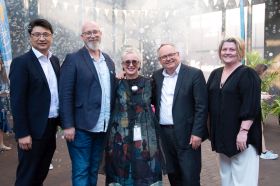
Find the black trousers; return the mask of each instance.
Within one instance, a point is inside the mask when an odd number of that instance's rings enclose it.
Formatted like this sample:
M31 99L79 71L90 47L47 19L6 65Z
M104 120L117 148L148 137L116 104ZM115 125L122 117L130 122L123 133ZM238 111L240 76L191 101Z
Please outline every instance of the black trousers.
M176 135L174 128L170 127L161 127L162 146L164 154L166 169L171 186L200 186L201 159L201 148L196 150L192 149L191 145L189 145L187 139L179 139L182 140L186 140L186 147L179 147L177 142Z
M15 186L42 186L45 179L48 173L50 164L54 153L56 148L56 130L57 126L54 121L50 121L47 126L42 139L32 139L32 149L27 151L22 149L18 147L18 161L19 161L16 174L16 179Z

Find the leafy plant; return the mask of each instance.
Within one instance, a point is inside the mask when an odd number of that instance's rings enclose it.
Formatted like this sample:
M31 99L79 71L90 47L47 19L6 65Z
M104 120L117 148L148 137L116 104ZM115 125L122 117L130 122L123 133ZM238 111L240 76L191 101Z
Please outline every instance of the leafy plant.
M251 51L253 52L247 53L246 58L247 66L248 66L254 69L259 64L264 64L268 66L272 64L273 62L274 61L264 59L260 54L260 53L256 51ZM274 113L280 113L280 98L278 98L278 103L277 100L275 100L273 106L270 102L266 101L262 101L261 103L262 111L262 118L265 119L269 114ZM268 92L272 85L272 82L278 78L279 74L279 72L271 72L267 71L262 77L261 91L264 92Z
M266 101L263 101L261 102L262 116L263 119L264 121L271 112L271 106L272 108L271 104Z
M257 66L255 65L262 64L271 65L273 62L269 60L267 60L263 58L262 57L258 51L253 51L246 54L246 65L251 66L249 67L254 68Z
M280 97L279 96L275 98L277 99L275 99L271 108L271 113L275 114L276 115L280 115Z
M262 81L261 88L262 92L268 92L271 86L273 81L277 78L278 78L279 72L275 72L277 71L274 72L270 72L264 75L262 79Z

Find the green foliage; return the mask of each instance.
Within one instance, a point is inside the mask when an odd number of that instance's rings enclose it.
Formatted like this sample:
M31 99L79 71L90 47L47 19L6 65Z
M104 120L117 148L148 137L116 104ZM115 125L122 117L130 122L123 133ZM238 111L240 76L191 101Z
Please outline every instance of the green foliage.
M263 101L261 102L262 116L262 117L264 121L271 112L271 104L267 103L269 102Z
M279 97L274 100L273 104L270 103L266 101L262 101L261 103L262 111L262 118L265 119L270 114L280 114L280 97ZM270 65L274 62L273 61L267 60L262 58L259 52L255 51L251 51L253 52L247 53L246 58L247 66L248 66L254 69L258 64L265 64L269 66ZM268 92L272 85L272 82L278 78L279 76L279 72L269 72L269 71L263 75L262 78L261 91L264 92Z
M258 64L265 64L269 66L270 65L274 62L273 61L267 60L262 58L259 52L255 51L251 51L253 52L247 53L246 57L247 65L248 66L254 69ZM271 86L273 81L277 78L278 78L279 73L277 72L269 72L264 75L263 75L262 79L262 83L261 88L262 92L268 92Z
M277 71L273 72L267 73L262 77L262 81L261 88L262 92L268 92L271 86L273 81L277 78L278 78L279 72L275 72Z
M280 97L277 97L274 101L272 106L271 109L271 113L276 115L280 115Z
M252 67L250 68L255 68L256 66L256 65L260 64L264 64L268 65L272 64L272 61L268 60L265 59L261 57L260 53L257 51L253 51L246 54L246 62L247 66Z

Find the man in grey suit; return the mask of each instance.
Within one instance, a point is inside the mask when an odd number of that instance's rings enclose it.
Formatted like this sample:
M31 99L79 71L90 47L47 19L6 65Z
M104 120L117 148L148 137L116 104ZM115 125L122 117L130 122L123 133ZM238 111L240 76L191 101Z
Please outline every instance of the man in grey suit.
M75 186L81 185L86 186L93 186L97 184L97 176L99 165L104 147L104 142L109 121L114 95L114 89L115 69L114 64L110 57L105 53L101 52L99 47L101 40L102 33L99 26L96 22L87 22L83 24L81 37L84 42L85 46L76 52L67 55L61 68L60 91L60 110L62 125L64 132L64 136L67 141L68 148L72 164L72 184Z
M206 137L207 131L206 125L207 113L207 92L205 79L201 70L181 64L179 53L175 46L169 43L170 44L162 44L158 50L158 57L163 68L153 73L155 103L156 113L160 125L159 129L162 142L162 146L169 180L172 186L200 186L201 156L201 141Z

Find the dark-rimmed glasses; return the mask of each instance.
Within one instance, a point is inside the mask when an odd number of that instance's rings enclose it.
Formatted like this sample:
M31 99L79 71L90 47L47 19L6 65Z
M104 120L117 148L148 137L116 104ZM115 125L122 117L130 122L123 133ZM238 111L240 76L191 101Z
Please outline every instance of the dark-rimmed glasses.
M39 39L42 35L43 38L50 38L48 37L52 36L52 34L47 32L39 33L41 32L34 32L36 33L31 33L31 36L35 38L35 39Z
M136 65L140 62L137 60L128 60L121 62L127 66L127 67L130 66L131 63L133 66L138 66Z
M97 34L101 31L99 30L93 30L91 31L83 32L82 34L87 37L89 37L93 35Z
M175 57L176 54L178 54L178 52L173 52L175 53L172 53L165 55L159 57L159 60L163 60L164 61L168 59L168 58L172 58Z

